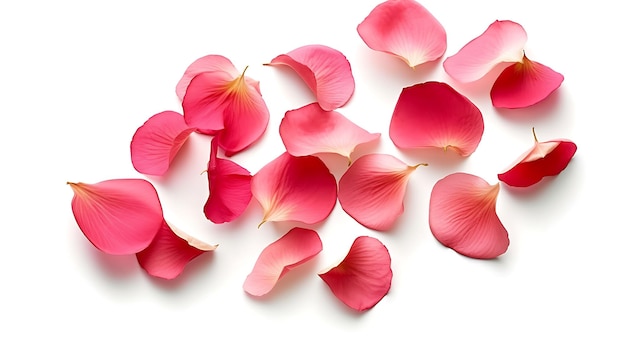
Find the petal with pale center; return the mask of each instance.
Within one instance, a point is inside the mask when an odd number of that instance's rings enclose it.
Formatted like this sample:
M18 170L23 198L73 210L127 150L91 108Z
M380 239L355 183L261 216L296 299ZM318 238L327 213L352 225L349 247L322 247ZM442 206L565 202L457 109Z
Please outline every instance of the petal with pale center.
M236 77L238 74L237 70L229 59L220 55L206 55L194 61L186 70L176 86L176 94L182 102L188 86L191 80L197 75L204 72L220 71L229 73L232 77Z

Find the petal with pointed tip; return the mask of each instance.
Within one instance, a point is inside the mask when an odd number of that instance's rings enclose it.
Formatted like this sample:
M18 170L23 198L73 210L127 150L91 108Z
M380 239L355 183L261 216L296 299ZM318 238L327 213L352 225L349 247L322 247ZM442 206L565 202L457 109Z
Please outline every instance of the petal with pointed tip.
M188 86L191 80L197 75L204 72L220 71L229 73L232 77L236 77L238 74L237 70L229 59L220 55L206 55L194 61L186 70L176 86L176 93L180 100L183 100Z

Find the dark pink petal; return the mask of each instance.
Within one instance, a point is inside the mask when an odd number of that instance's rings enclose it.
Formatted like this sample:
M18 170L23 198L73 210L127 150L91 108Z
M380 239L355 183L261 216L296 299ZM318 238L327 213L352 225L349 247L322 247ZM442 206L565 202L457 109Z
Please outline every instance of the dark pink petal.
M243 286L244 290L249 294L255 296L262 296L270 292L279 280L283 276L292 269L302 264L316 256L322 249L322 243L317 232L309 229L295 227L280 238L266 247L261 253L258 258L251 273L247 277Z
M491 90L491 97L493 106L503 108L521 108L533 105L545 99L560 86L564 79L563 75L542 64L529 60L525 55L522 61L506 68L499 76L496 80Z
M295 110L287 111L281 122L279 130L283 143L290 154L296 156L305 156L320 153L336 153L349 159L356 146L375 140L380 137L380 133L370 133L355 124L340 113L335 111L325 111L316 102Z
M349 307L358 311L365 311L376 305L388 292L390 288L393 274L391 268L391 259L387 248L376 238L365 236L361 236L356 238L347 255L339 265L319 275L330 288L334 295Z
M506 252L509 244L508 232L502 224L496 213L496 202L499 191L499 183L491 185L481 178L470 174L462 173L454 173L438 181L433 187L430 200L429 221L431 230L436 239L444 245L463 255L473 258L488 259L494 258Z
M391 119L390 128L390 136L395 145L400 148L435 148L452 149L462 156L469 156L475 151L482 137L484 126L483 118L481 112L472 102L445 83L432 81L414 85L403 89L400 95Z
M176 93L182 102L188 86L193 78L200 73L218 71L229 73L233 77L240 75L230 60L223 56L219 55L207 55L196 60L187 68L176 87Z
M295 157L285 152L280 156L266 165L253 176L252 183L252 191L253 195L261 205L264 212L263 223L269 221L298 221L309 224L317 223L327 218L335 205L337 197L337 187L335 179L326 166L319 158L312 156Z
M504 62L521 62L524 55L523 50L527 40L527 35L522 26L515 22L506 20L502 21L497 20L488 27L486 31L479 36L468 43L455 54L447 58L443 64L445 71L454 79L461 82L473 82L483 77L497 65Z
M520 187L526 187L537 183L546 176L555 176L562 172L567 166L577 150L576 144L569 140L565 139L559 139L542 142L539 143L535 135L535 145L525 153L506 171L498 175L498 179L511 186Z
M223 223L232 221L241 215L245 210L252 199L251 184L252 177L250 172L233 161L217 157L217 136L212 141L210 159L208 163L208 171L209 196L204 208L205 217L215 223Z
M357 159L347 170L341 178L339 182L338 199L344 211L365 227L376 230L387 230L391 228L397 219L404 211L403 203L407 185L410 175L420 165L410 166L390 155L380 154L368 154Z
M440 58L445 53L447 46L447 40L446 33L443 27L431 13L419 3L413 0L388 0L376 6L368 16L357 27L357 31L367 46L374 50L388 53L397 56L403 60L411 67Z
M140 173L151 175L164 175L167 171L172 161L189 136L196 129L188 127L182 115L173 111L164 111L149 118L142 126L138 128L133 137L130 144L131 152L131 160L134 167Z
M152 276L165 279L173 279L180 275L189 262L200 255L206 252L215 250L218 245L210 245L200 241L186 234L162 221L161 227L151 244L144 250L136 254L138 262L145 271Z
M68 182L74 193L72 201L72 210L77 223L81 230L90 242L97 248L106 253L117 255L134 254L146 248L152 241L160 227L163 220L163 214L159 198L155 189L151 183L142 179L112 179L93 184L77 183Z
M350 63L343 54L335 49L322 45L308 45L296 49L286 54L282 54L274 58L268 65L286 65L290 67L300 76L315 95L321 108L325 110L330 111L341 107L347 103L353 94L355 88L355 84Z

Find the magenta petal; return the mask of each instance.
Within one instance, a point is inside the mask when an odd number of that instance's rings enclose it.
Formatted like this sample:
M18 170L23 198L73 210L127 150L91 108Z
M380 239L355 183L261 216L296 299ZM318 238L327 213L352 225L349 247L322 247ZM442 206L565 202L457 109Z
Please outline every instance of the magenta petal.
M270 292L276 284L280 278L292 269L302 264L316 256L322 249L322 243L317 232L309 229L295 227L280 238L266 247L261 253L258 258L251 273L247 277L243 286L244 290L249 294L255 296L262 296Z
M238 73L231 61L225 57L220 55L207 55L196 60L187 68L176 87L176 93L182 102L188 86L191 80L197 75L204 72L210 72L219 71L229 73L232 77L236 77Z
M335 49L322 45L307 45L296 49L286 54L279 55L272 60L268 65L286 65L290 67L300 76L315 95L321 108L328 111L336 109L345 105L351 97L355 88L355 84L350 63L343 54Z

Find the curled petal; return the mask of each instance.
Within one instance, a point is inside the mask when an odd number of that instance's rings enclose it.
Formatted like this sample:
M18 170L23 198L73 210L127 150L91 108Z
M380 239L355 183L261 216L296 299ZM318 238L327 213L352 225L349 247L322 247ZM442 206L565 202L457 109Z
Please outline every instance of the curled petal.
M281 122L279 130L283 143L290 154L296 156L305 156L320 153L337 153L349 159L356 146L375 140L380 137L380 133L370 133L355 124L337 111L325 111L316 102L295 110L287 111Z
M509 244L508 232L502 224L496 213L496 202L499 191L499 183L491 185L481 178L470 174L462 173L454 173L438 181L433 187L430 201L429 222L432 233L439 242L461 254L472 258L489 259L494 258L506 252Z
M268 65L286 65L290 67L300 76L315 95L321 108L325 110L330 111L341 107L347 103L353 94L355 88L355 84L350 63L343 54L335 49L322 45L308 45L296 49L286 54L282 54L274 58Z
M145 271L152 276L165 279L173 279L180 275L188 263L195 258L206 252L212 251L216 249L218 245L213 245L207 244L192 237L163 221L161 227L151 244L144 250L136 254L138 262Z
M344 211L365 227L376 230L387 230L391 228L397 219L404 211L403 203L407 185L410 175L420 165L410 166L390 155L380 154L368 154L357 159L347 170L339 181L338 199Z
M352 309L359 311L365 311L376 305L390 290L393 273L391 269L391 259L387 248L376 238L365 236L361 236L356 238L344 260L337 266L319 275L329 287L335 296Z
M493 106L503 108L521 108L533 105L545 99L560 86L564 79L563 75L542 64L530 60L524 55L522 63L516 63L506 68L499 76L496 80L491 90L491 97Z
M176 89L176 93L182 102L188 86L193 78L200 73L205 72L221 71L229 73L232 77L236 77L238 73L231 61L225 57L220 55L207 55L196 60L187 68L179 82L177 84Z
M269 221L298 221L309 224L317 223L327 218L335 205L337 197L337 187L335 179L326 166L320 159L314 156L295 157L285 152L280 156L266 165L252 177L252 194L262 206L264 213L263 223Z
M173 111L164 111L149 118L142 126L138 128L133 137L130 144L131 154L131 160L134 167L140 173L151 175L164 175L167 171L172 161L189 136L196 129L188 127L182 115Z
M444 28L430 12L415 0L388 0L376 6L368 16L357 27L357 31L367 46L374 50L389 53L402 59L411 67L440 58L445 53L447 46L447 37Z
M74 193L72 201L72 210L77 223L81 230L90 242L97 248L106 253L117 255L134 254L146 248L152 241L160 227L163 220L163 214L159 198L155 189L151 183L142 179L112 179L93 184L77 183L68 182Z
M251 273L247 277L243 286L244 290L249 294L255 296L262 296L270 292L279 280L283 276L292 269L302 264L316 256L322 249L322 243L317 232L309 229L295 227L280 238L266 247L261 253L258 258Z
M484 129L484 124L482 113L472 102L445 83L432 81L414 85L403 89L396 104L390 123L390 137L396 146L400 148L435 148L452 149L462 156L469 156L475 151L482 137Z
M453 78L458 81L467 83L475 81L483 77L497 65L504 62L521 62L524 55L523 50L527 40L527 34L521 25L515 22L506 20L502 21L497 20L488 27L486 31L479 36L468 43L455 54L447 58L443 64L445 71Z

